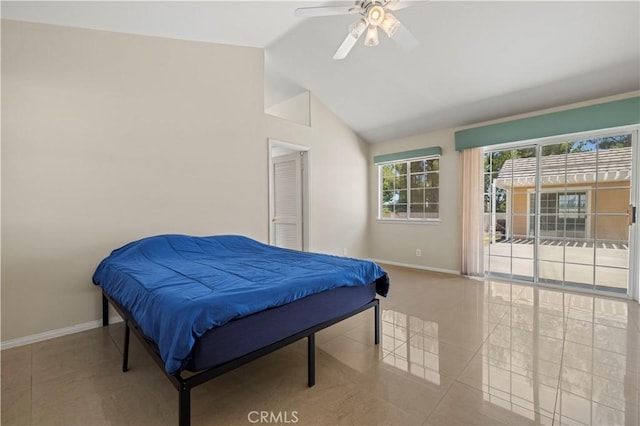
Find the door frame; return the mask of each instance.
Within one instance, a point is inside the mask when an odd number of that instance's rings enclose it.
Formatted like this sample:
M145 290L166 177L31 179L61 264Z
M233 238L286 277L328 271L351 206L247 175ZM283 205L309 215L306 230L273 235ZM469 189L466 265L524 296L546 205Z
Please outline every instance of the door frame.
M274 243L275 235L273 220L274 196L274 189L273 174L274 170L272 158L275 149L281 148L301 153L302 201L302 247L303 251L309 251L309 234L310 212L309 205L310 195L310 187L309 183L310 171L310 162L311 151L309 147L280 140L273 138L268 138L268 192L269 196L268 203L268 217L269 241L270 245Z
M640 126L632 126L628 128L632 133L632 179L630 203L635 206L635 223L631 226L629 238L630 242L629 274L630 284L629 295L632 299L640 302L640 205Z

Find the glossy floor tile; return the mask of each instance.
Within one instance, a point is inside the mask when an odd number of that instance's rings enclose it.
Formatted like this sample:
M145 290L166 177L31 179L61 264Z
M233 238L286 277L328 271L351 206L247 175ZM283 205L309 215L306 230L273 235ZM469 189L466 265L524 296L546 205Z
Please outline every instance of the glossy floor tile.
M306 341L300 341L206 383L192 390L192 425L292 424L313 425L640 425L640 316L637 302L499 282L471 280L455 276L388 266L392 284L389 297L381 299L381 343L374 345L373 311L364 312L316 334L316 386L306 387ZM122 323L38 343L2 351L1 425L177 425L177 392L134 337L130 350L130 372L120 372L124 330Z

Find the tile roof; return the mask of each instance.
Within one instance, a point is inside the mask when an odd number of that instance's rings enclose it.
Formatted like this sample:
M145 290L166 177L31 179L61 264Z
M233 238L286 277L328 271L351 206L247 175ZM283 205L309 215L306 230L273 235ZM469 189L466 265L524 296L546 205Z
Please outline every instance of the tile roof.
M566 179L566 184L593 183L597 180L601 182L624 181L630 180L632 165L632 151L630 146L623 148L543 156L539 159L543 185L564 184ZM536 162L536 157L506 160L496 180L496 185L503 188L511 186L518 186L535 186Z

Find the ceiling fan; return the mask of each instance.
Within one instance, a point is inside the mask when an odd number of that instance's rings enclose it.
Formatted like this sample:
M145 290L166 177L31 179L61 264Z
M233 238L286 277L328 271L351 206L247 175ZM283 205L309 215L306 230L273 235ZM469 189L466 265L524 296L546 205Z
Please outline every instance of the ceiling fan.
M357 14L361 16L348 27L348 33L345 39L337 50L333 58L337 60L345 58L366 29L366 34L364 42L365 46L375 46L379 44L378 29L379 27L405 51L409 51L417 46L418 41L390 12L412 6L411 2L400 3L400 0L358 0L351 6L331 6L299 8L295 10L295 17L312 17L351 14Z

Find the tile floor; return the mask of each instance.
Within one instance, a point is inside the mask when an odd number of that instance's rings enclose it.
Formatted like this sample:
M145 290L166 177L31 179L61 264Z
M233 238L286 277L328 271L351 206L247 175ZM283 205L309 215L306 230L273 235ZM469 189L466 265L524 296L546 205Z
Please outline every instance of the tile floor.
M285 423L305 425L369 424L410 425L575 425L636 425L640 423L640 337L638 303L513 284L470 280L459 277L388 266L393 286L388 298L382 300L382 342L377 348L373 343L373 312L368 311L317 334L316 386L306 388L306 341L301 341L211 381L192 390L192 425ZM120 372L123 323L29 345L2 351L2 425L177 425L177 392L133 337L129 373Z

